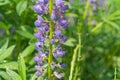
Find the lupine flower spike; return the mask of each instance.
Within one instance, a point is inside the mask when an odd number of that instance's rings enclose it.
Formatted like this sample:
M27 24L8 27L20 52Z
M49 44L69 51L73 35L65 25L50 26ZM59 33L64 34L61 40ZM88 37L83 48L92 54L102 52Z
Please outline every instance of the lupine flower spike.
M65 4L65 1L61 0L39 0L37 1L35 6L33 6L33 8L38 15L37 19L34 23L37 28L37 32L33 35L37 38L36 47L35 47L38 52L35 57L34 60L37 64L35 67L36 71L37 69L36 76L42 76L45 70L46 69L50 69L52 70L48 70L48 74L50 71L52 76L53 75L59 79L62 79L60 78L64 77L64 73L63 72L61 73L56 69L58 68L62 69L66 67L66 64L62 62L55 62L56 61L58 61L54 59L56 59L59 58L65 55L66 54L66 50L65 52L64 50L61 46L61 44L67 41L67 37L66 37L62 34L62 30L64 30L68 27L68 23L66 18L63 15L68 8L68 5ZM43 15L48 15L50 19L47 19L51 21L49 21L44 20ZM44 64L45 65L47 64L49 66L46 66L51 68L43 68ZM45 44L47 40L48 42L49 40L49 45ZM47 80L51 80L48 78L52 77L46 76L47 78ZM51 47L52 44L52 47L54 44L55 48ZM53 22L51 23L55 25L52 25L50 23L50 22ZM51 28L52 26L52 31L51 33ZM52 55L50 55L51 53L49 52L52 52ZM51 57L53 59L48 59ZM52 6L51 8L48 6ZM52 60L51 62L48 60ZM51 39L50 37L51 34ZM53 60L55 60L55 61L53 61ZM50 3L52 4L49 4Z

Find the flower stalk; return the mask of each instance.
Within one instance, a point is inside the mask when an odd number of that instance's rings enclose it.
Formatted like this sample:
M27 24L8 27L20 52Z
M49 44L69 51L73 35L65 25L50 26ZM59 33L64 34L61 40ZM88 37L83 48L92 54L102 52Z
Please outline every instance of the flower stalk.
M51 77L52 71L51 67L52 59L52 54L53 48L52 50L52 45L53 44L49 43L49 49L48 62L48 76L49 80L52 80L52 75ZM50 40L49 41L52 39L53 35L53 23L51 17L50 20L50 33L49 38ZM53 4L53 0L50 0L49 5L50 17L52 14Z
M36 74L38 77L42 76L45 72L47 69L47 73L48 75L46 77L47 80L53 80L53 77L58 77L56 78L60 79L64 77L64 73L60 73L58 70L58 68L62 68L61 69L65 68L65 66L67 65L60 61L57 61L57 58L59 58L65 55L66 52L62 49L61 45L67 40L67 36L66 38L62 33L62 30L65 30L67 28L68 24L67 20L66 19L63 15L68 8L68 7L69 6L65 5L65 1L61 0L38 0L33 8L38 14L38 18L34 23L38 30L37 31L34 35L37 39L38 41L36 43L36 49L38 52L38 53L34 59L37 64L35 67L37 71ZM49 21L44 20L43 16L45 15L43 14L49 15ZM44 65L49 65L45 67L44 66ZM45 42L49 42L48 44ZM53 47L54 44L54 49Z

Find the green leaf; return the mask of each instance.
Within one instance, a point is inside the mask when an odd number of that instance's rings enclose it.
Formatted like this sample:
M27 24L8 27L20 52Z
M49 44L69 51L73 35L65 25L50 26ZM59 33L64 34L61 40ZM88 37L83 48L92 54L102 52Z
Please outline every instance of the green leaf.
M20 76L21 75L19 75L15 72L9 69L6 70L6 71L8 75L13 79L11 80L22 80Z
M14 45L10 47L4 52L5 53L0 54L0 60L4 60L6 58L11 55L12 52L15 47L15 45Z
M0 71L0 76L5 80L11 80L10 76L5 72L4 71Z
M8 63L4 63L0 64L0 68L4 68L3 69L5 68L10 69L18 69L18 65L17 62L6 62Z
M7 4L11 2L8 0L0 0L0 6L6 5Z
M91 32L94 32L103 25L103 22L101 22L97 24L96 27L91 30Z
M69 38L64 44L64 45L72 47L76 45L73 43L77 41L76 40L72 38Z
M22 53L21 55L24 57L28 56L29 55L34 51L34 46L35 48L34 44L32 44L26 48Z
M120 30L120 29L119 25L114 22L110 21L106 21L106 23L107 23L114 27L115 29Z
M18 58L18 71L22 78L22 80L26 80L26 67L24 59L22 55L20 54Z
M35 38L34 37L31 33L27 31L17 30L16 32L22 36L29 39Z
M35 73L34 76L33 74L30 80L36 80L37 77Z
M12 26L7 25L4 23L0 22L0 28L7 30Z
M31 80L37 80L35 79L40 80L46 80L42 78L44 77L42 76L38 78L35 73L30 79Z
M19 2L16 7L16 10L19 16L23 13L21 12L24 12L27 7L27 1L23 0Z
M0 54L1 54L6 50L8 46L9 40L7 39L5 43L0 50Z

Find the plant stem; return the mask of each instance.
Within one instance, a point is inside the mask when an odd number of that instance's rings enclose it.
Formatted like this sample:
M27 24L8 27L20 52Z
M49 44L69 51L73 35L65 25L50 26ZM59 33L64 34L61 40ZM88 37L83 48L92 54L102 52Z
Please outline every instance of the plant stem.
M52 74L51 76L52 72L51 66L52 58L52 45L53 44L49 43L49 49L48 62L48 79L51 80L52 80ZM53 23L51 19L50 20L50 32L49 39L51 40L53 36ZM51 18L53 6L53 0L51 0L49 2L49 6L50 16Z
M115 66L114 76L114 80L117 80L117 75L116 77L117 71L116 73L116 68Z

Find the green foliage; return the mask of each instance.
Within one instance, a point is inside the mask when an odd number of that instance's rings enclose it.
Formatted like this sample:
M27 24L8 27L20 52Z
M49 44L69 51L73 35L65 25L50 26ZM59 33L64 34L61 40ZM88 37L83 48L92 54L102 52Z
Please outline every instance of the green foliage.
M34 44L32 44L28 46L21 54L21 56L25 57L29 55L34 51L34 46L35 48Z
M69 9L65 15L68 16L69 26L69 28L65 31L62 32L68 37L68 41L62 45L66 51L68 53L62 58L64 59L58 59L58 61L62 61L68 64L64 71L65 73L65 77L61 80L68 80L69 77L70 79L71 80L110 80L114 79L115 80L119 80L120 78L120 53L119 55L120 49L120 0L106 0L106 1L102 6L98 5L100 0L95 0L98 1L97 5L97 9L98 10L94 11L91 3L87 2L78 2L81 0L73 0L72 4L67 2L68 6L69 4ZM0 0L0 80L34 80L38 77L35 76L35 71L36 71L34 67L36 63L35 63L33 59L35 55L36 51L34 50L35 48L35 44L36 40L34 37L34 32L36 32L36 30L34 24L35 19L36 21L37 14L32 10L32 6L34 5L36 0ZM44 76L40 77L39 76L39 80L42 80ZM49 44L49 41L44 44ZM47 20L47 17L43 17L46 18ZM70 0L65 0L68 1Z
M14 61L10 62L5 62L1 64L0 63L0 68L3 69L12 69L17 70L18 68L18 63Z
M1 52L0 56L0 60L3 60L11 55L12 52L15 47L14 45L6 49L4 48L5 49L1 49L2 54ZM3 45L3 47L4 47L4 46Z
M22 80L22 79L16 72L9 69L6 70L6 71L8 75L9 75L12 80Z
M2 6L7 4L11 1L7 0L0 0L0 6Z
M25 62L22 55L20 54L18 58L18 71L22 78L22 80L26 80L26 67Z
M10 76L5 72L4 71L0 71L0 76L5 80L11 80Z
M16 10L19 16L21 15L24 10L25 12L25 10L27 7L27 1L23 0L22 0L17 4L16 9Z

